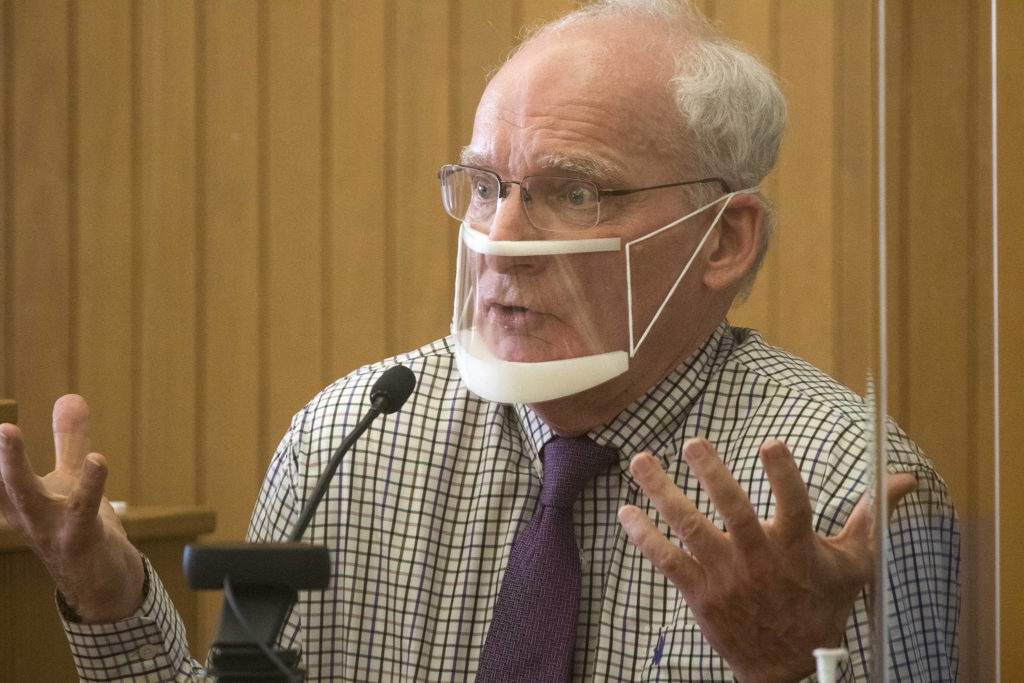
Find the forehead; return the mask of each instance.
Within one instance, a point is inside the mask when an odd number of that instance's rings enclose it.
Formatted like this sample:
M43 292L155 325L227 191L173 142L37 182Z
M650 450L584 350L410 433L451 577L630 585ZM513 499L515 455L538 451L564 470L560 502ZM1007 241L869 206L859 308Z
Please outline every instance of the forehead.
M477 110L472 140L464 156L464 160L486 165L510 178L561 169L613 182L626 179L637 182L647 178L664 179L668 167L679 164L673 137L683 134L669 87L673 63L667 48L648 37L638 40L637 26L606 20L564 30L536 38L506 64L489 83Z

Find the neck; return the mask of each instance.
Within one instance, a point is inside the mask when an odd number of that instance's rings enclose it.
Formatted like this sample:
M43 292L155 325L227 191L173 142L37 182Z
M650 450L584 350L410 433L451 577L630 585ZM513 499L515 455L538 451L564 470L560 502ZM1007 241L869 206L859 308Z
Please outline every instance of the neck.
M580 435L611 422L621 413L665 379L697 351L717 327L721 319L700 327L688 336L683 344L675 343L675 353L671 353L667 345L652 344L645 347L649 353L639 352L631 361L630 370L620 376L591 389L563 398L534 404L529 406L558 436L573 436Z

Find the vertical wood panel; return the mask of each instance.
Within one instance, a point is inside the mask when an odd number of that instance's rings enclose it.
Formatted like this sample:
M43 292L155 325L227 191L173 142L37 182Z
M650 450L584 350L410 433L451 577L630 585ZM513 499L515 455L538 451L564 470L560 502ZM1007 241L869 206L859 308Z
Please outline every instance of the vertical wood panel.
M385 89L388 77L387 5L353 0L328 5L329 34L328 73L329 102L328 173L325 179L328 201L326 253L329 257L325 296L325 343L330 350L324 382L400 350L389 343L389 320L381 313L388 309L388 255L386 207L394 193L389 190L387 158L391 133L388 124Z
M237 541L243 538L263 473L262 463L267 454L261 450L259 419L261 360L259 353L260 228L258 211L259 169L259 35L258 16L249 0L209 0L199 5L199 210L201 223L200 262L201 273L200 326L201 385L197 459L201 502L218 510L217 529L211 540ZM195 654L206 652L215 635L222 595L204 591L199 597L199 635L192 644Z
M396 0L394 16L394 34L391 46L395 66L389 96L393 107L394 147L391 151L394 189L390 199L389 212L393 259L392 286L390 292L395 344L400 348L414 348L446 334L452 307L455 244L444 229L450 222L441 205L435 179L438 168L448 161L449 100L448 5L441 3L423 3L416 0ZM440 273L444 273L443 286L438 283Z
M577 7L580 3L573 0L521 0L521 8L519 14L519 22L526 27L533 27L556 18L561 15Z
M1002 543L1002 557L998 558L1002 581L1001 664L1005 679L1014 676L1024 668L1024 649L1018 645L1024 640L1024 550L1019 542L1021 522L1024 517L1024 497L1017 493L1024 489L1024 468L1021 463L1021 445L1024 441L1024 270L1020 265L1024 249L1024 194L1019 189L1024 186L1024 114L1020 94L1024 89L1024 43L1019 39L1024 33L1024 3L1002 0L997 5L998 31L998 93L999 311L1000 352L999 357L999 404L1001 458L999 471L1001 491L1000 523Z
M994 506L995 466L994 448L993 341L994 310L992 293L993 269L991 118L991 83L990 14L987 2L967 5L966 17L952 17L966 21L957 27L963 38L967 54L965 115L967 128L965 156L958 172L965 209L964 223L967 242L963 287L966 291L966 343L964 363L966 376L964 412L967 452L944 454L959 463L959 471L950 468L951 477L959 475L966 479L953 482L954 494L969 500L960 507L963 530L963 554L967 558L964 579L963 601L969 606L961 620L965 680L996 680L996 652L994 644L998 626L995 617L995 587L991 578L995 563L995 535L998 513ZM945 472L946 461L938 461L939 470Z
M877 42L875 26L875 9L871 3L838 2L836 6L838 39L834 76L836 116L833 225L836 231L834 258L836 291L835 296L834 374L841 381L862 394L866 388L866 375L869 369L878 380L879 364L878 230L877 151Z
M131 188L132 180L132 6L115 0L74 5L77 33L75 60L77 64L74 183L76 188L74 212L78 235L75 262L77 301L76 388L90 403L93 447L107 455L110 465L106 494L113 499L128 499L132 469L132 365L128 362L133 346L132 266L134 221Z
M15 266L12 221L8 196L14 173L14 164L8 145L8 133L10 126L10 109L8 105L8 89L10 85L8 54L11 48L11 35L9 5L8 0L0 0L0 393L4 393L11 384L9 368L13 363L13 330L10 318L14 309L11 274Z
M17 304L11 315L14 333L13 363L9 370L10 392L17 401L33 467L44 473L53 467L52 441L49 418L55 393L67 391L71 385L70 366L71 307L70 268L71 227L69 209L69 32L67 4L61 0L24 1L11 3L10 57L14 70L10 93L12 128L8 148L17 173L11 193L10 226L14 263L8 285Z
M517 3L513 0L485 4L466 2L460 3L457 20L458 32L452 35L450 49L453 53L451 120L450 138L453 147L451 159L456 161L458 153L471 139L476 107L492 70L498 68L509 48L513 44L519 28ZM449 218L448 222L457 231L454 220Z
M787 150L780 158L776 173L781 223L773 261L779 273L800 273L799 277L779 277L772 284L780 302L773 341L829 373L833 369L834 273L831 257L835 243L833 219L835 113L832 86L835 45L833 4L808 0L782 0L779 5L778 32L778 68L787 80L782 87L789 100L790 130L786 140Z
M969 452L966 404L969 321L968 316L971 234L967 189L971 182L967 149L974 137L968 125L968 47L963 27L967 25L967 11L961 6L937 14L923 3L914 5L906 35L914 50L907 77L912 85L905 95L906 128L894 132L908 144L903 192L891 198L908 206L910 216L906 223L898 226L906 241L907 340L909 353L891 367L909 378L903 422L953 481L966 481L963 454ZM959 227L944 239L937 239L937 232L952 223ZM931 423L930 416L945 414L945 419Z
M887 116L890 275L890 384L895 390L891 401L892 413L931 457L948 483L961 517L963 601L960 632L961 673L964 680L990 680L994 677L992 568L993 534L992 486L991 381L990 213L984 206L990 197L984 146L988 140L986 62L987 7L958 5L938 14L926 3L910 3L895 8L886 42L891 46L887 93L892 98Z
M140 211L138 227L138 280L134 285L139 292L139 348L137 465L134 494L141 500L154 505L196 501L196 477L194 456L196 449L196 251L195 206L196 167L194 54L195 50L194 2L164 0L139 3L139 53L138 186Z
M271 401L264 420L268 434L261 446L267 461L294 413L322 387L322 290L321 257L322 242L321 57L320 7L317 0L298 0L288 3L266 2L266 65L265 122L265 187L260 189L265 196L266 251L264 255L266 280L266 346L264 395Z

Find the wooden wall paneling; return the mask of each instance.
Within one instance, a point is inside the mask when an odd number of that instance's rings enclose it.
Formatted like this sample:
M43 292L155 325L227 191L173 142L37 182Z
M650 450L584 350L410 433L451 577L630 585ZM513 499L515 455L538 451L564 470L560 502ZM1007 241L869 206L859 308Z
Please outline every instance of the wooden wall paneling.
M48 472L54 467L50 418L54 397L71 389L72 290L70 285L73 275L70 254L73 243L70 218L69 83L69 35L68 6L64 1L44 0L37 2L13 2L9 8L8 57L13 75L9 85L10 129L8 148L14 172L9 198L9 243L13 243L14 267L9 275L10 301L18 303L10 315L14 337L8 381L10 394L17 400L30 459L37 472Z
M707 9L707 14L721 29L725 35L739 43L777 73L777 48L775 36L779 3L766 0L754 3L743 0L717 0ZM758 329L770 339L777 339L775 332L781 304L778 289L775 283L780 277L778 260L776 256L777 247L773 242L756 280L755 286L747 299L736 303L729 315L731 324ZM778 170L769 174L763 184L763 189L768 200L774 204L778 205ZM784 216L779 215L781 225L776 226L776 235L786 229ZM782 155L788 154L788 127L787 134L783 139Z
M521 27L534 27L556 18L576 8L580 3L574 0L520 0L521 7L519 11L520 25L517 29Z
M521 25L518 3L513 0L485 4L468 2L459 3L457 16L452 19L457 28L451 36L452 63L451 124L450 136L452 143L449 159L453 162L457 161L461 148L470 143L477 104L492 72L499 67L513 45ZM458 224L448 217L448 223L453 227L449 233L453 241L457 236Z
M130 359L134 345L134 313L132 287L134 233L133 196L132 10L130 5L114 0L72 5L76 26L74 108L73 222L76 227L75 271L77 338L75 346L76 389L89 403L92 421L92 446L106 455L110 466L105 493L113 500L128 499L133 468L132 448L134 389Z
M441 165L448 162L452 145L448 139L451 113L449 109L449 70L451 61L449 42L450 19L448 6L440 3L422 3L415 0L397 0L394 11L393 58L394 71L389 82L389 109L395 129L390 158L392 187L388 210L389 238L392 251L391 286L393 343L402 350L414 348L447 334L451 318L456 244L443 227L451 223L441 204L436 174Z
M1024 232L1020 229L1024 216L1024 163L1024 114L1020 94L1024 88L1024 45L1020 38L1024 33L1024 4L1010 0L997 2L998 132L998 193L999 352L1000 500L1001 557L997 558L1001 573L1001 666L1007 677L1024 669L1024 649L1018 646L1024 639L1024 552L1019 541L1021 522L1024 517L1024 498L1018 492L1024 489L1024 468L1021 457L1021 445L1024 441L1024 270L1020 265L1024 255Z
M911 43L903 38L908 30L910 2L896 5L888 5L885 21L885 83L886 93L884 118L885 132L886 204L879 209L886 211L887 289L885 317L887 321L888 341L888 396L889 412L902 426L906 427L907 376L905 372L895 370L909 353L907 323L908 255L906 226L912 215L906 198L907 173L909 144L904 132L909 123L910 114L906 104L910 94L909 71Z
M9 186L13 180L13 169L12 156L9 152L7 138L10 120L7 94L10 83L8 68L9 64L8 55L11 46L10 3L6 0L0 0L0 395L7 396L11 392L8 367L13 365L13 332L10 317L13 313L13 306L10 275L15 265L13 250L13 235L8 197Z
M134 286L140 305L138 359L138 428L133 501L148 504L194 503L196 499L196 408L197 404L196 303L197 254L195 196L196 179L195 80L195 7L193 1L163 0L136 4L138 27L138 179L138 259Z
M387 26L391 20L387 4L355 1L330 4L325 19L327 29L325 79L327 91L325 190L327 212L324 334L327 353L325 384L367 363L375 362L400 349L392 348L389 337L390 258L386 220L387 206L393 193L388 174L389 142L393 134L386 106L389 54Z
M964 107L967 128L965 156L962 169L957 170L964 195L966 239L966 345L963 359L966 375L964 415L968 450L952 456L960 462L965 480L956 485L970 500L962 510L962 551L966 566L961 636L964 647L962 676L963 680L996 680L996 591L991 576L996 565L995 538L998 513L994 505L995 469L993 328L995 311L993 307L991 105L990 7L985 3L968 4L964 23L957 27L968 51L966 100ZM954 51L948 58L957 59Z
M965 680L993 679L992 621L995 607L989 578L992 570L991 449L991 360L991 301L985 281L990 279L990 229L982 204L988 196L988 174L979 172L985 161L977 146L987 142L986 124L977 99L988 99L981 63L988 61L983 35L987 33L987 8L956 6L937 14L923 2L895 7L887 38L891 60L888 93L893 101L887 127L891 146L887 192L889 197L890 379L892 412L931 458L948 484L961 517L963 602L960 631L961 673Z
M322 355L323 235L325 228L322 191L323 175L322 100L320 8L319 0L304 0L287 3L265 2L265 86L263 118L264 177L261 189L266 233L264 260L264 284L266 288L264 394L270 400L262 421L266 431L261 447L267 462L294 415L323 385Z
M833 73L836 128L833 179L835 246L834 255L835 299L834 376L862 395L866 388L867 372L872 372L877 388L880 377L879 351L878 226L878 205L877 46L875 10L872 4L838 2L836 6L837 32L835 69Z
M835 250L834 201L834 137L836 133L833 87L835 48L835 8L833 3L783 0L778 5L777 36L777 67L784 78L783 89L789 102L790 130L777 169L777 193L780 221L773 261L778 273L786 275L773 280L773 290L779 298L778 315L770 340L831 374L834 366L834 265L831 256Z
M215 0L198 5L199 203L200 227L200 374L197 460L201 503L217 510L217 527L209 541L237 541L243 539L263 474L266 454L259 443L262 360L260 356L260 281L261 275L259 197L259 16L251 0ZM221 592L201 592L199 596L199 631L191 650L201 658L215 637L222 600Z
M200 173L202 237L202 408L199 424L203 503L219 508L217 537L241 539L245 532L256 492L262 479L258 435L261 360L257 340L260 334L258 293L260 272L258 196L258 62L259 32L256 13L248 0L218 0L201 6ZM222 484L228 480L240 486L228 492Z
M908 379L904 424L953 485L967 480L969 444L967 440L969 321L971 212L967 197L972 182L968 149L973 138L968 119L969 48L962 27L967 25L967 10L959 6L938 14L923 5L914 5L905 35L913 50L907 77L905 129L891 131L908 144L904 192L890 199L905 204L909 219L897 227L905 234L906 291L905 331L908 354L890 366L891 373L903 373ZM958 504L965 505L965 491L953 489Z

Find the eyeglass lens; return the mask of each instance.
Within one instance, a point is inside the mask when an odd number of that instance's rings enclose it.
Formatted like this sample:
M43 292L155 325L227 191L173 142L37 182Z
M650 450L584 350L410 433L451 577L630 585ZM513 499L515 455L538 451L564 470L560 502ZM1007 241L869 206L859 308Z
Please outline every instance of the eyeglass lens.
M520 185L520 199L529 220L538 229L559 231L587 229L597 224L599 217L599 191L594 183L577 179L545 176L531 176L519 181L503 181L494 173L468 167L450 165L443 168L440 174L445 209L452 217L478 227L486 226L493 218L499 201L506 198L512 184Z

